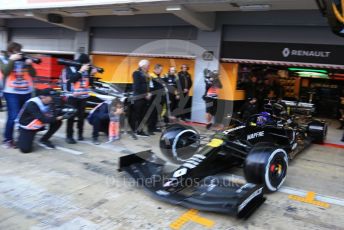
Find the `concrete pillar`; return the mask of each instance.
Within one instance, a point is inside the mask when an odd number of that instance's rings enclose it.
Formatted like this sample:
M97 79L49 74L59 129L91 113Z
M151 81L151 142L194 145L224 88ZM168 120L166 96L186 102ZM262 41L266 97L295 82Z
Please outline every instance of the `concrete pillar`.
M6 50L8 41L9 39L8 29L5 27L0 27L0 50Z
M6 21L4 19L0 19L0 50L6 50L7 46L7 45L9 38L8 28L6 26Z
M76 32L75 37L75 50L76 54L84 53L89 54L90 50L90 33L88 28L87 30L79 32Z
M215 31L210 32L206 31L198 31L198 34L196 43L206 51L211 51L214 55L212 60L205 60L202 54L197 54L195 62L194 90L192 103L192 121L196 122L205 123L205 103L202 97L204 95L205 89L204 75L203 74L205 68L212 70L219 70L219 66L220 52L222 36L222 27L218 27Z

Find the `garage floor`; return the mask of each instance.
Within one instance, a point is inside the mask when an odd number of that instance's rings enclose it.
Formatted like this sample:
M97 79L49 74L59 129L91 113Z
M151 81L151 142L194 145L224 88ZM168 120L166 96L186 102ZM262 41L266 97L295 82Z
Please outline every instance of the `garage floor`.
M57 150L46 150L36 145L36 151L31 154L22 154L17 150L9 150L1 149L0 160L0 229L13 230L28 229L167 229L188 210L184 208L174 206L157 201L148 196L143 190L133 185L126 175L117 172L117 159L124 154L152 148L157 152L158 135L136 141L126 136L119 142L97 146L92 145L90 137L76 145L67 145L64 141L64 128L53 139L54 143L58 146ZM197 214L203 218L201 223L190 221L178 228L173 229L216 229L220 230L251 229L344 229L344 148L314 145L291 162L287 180L281 192L267 195L267 200L253 216L246 221L223 215L201 212ZM331 207L325 208L293 200L287 197L291 194L305 195L309 191L315 192L320 200L329 202ZM330 131L328 141L342 144L338 140L343 132L335 130L336 124L332 123ZM2 128L5 120L5 113L1 112L0 117L0 123ZM86 137L90 136L90 126L88 128Z

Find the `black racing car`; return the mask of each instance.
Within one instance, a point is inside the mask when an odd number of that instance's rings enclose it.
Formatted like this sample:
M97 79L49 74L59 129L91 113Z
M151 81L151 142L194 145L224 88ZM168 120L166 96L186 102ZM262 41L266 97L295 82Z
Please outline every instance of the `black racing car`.
M281 114L275 115L265 112L250 117L245 123L234 120L229 128L214 135L208 143L199 149L201 138L197 131L191 127L178 124L168 127L162 134L160 140L160 148L164 156L175 163L179 163L179 167L171 171L165 166L166 162L150 151L120 157L120 171L126 171L137 181L157 197L167 202L201 210L218 212L237 215L239 217L246 217L256 209L265 199L263 195L264 191L271 192L277 191L286 179L288 167L288 161L308 146L313 142L322 142L326 136L327 128L325 123L317 120L313 120L307 124L298 124L294 122L292 117ZM227 172L235 166L243 168L246 182L235 177L229 177ZM272 107L281 109L281 105L276 103Z

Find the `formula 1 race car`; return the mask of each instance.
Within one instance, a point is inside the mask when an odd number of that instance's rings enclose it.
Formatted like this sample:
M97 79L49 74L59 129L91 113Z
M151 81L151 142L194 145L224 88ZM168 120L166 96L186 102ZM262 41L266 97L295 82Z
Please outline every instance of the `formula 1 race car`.
M96 79L93 84L91 91L90 96L87 101L87 107L92 108L105 101L111 101L115 99L119 99L120 100L127 106L129 106L131 101L132 96L132 92L127 92L114 84L101 81L98 79Z
M277 116L265 112L252 116L245 123L235 120L231 121L231 126L227 129L214 135L209 142L199 149L201 141L200 135L194 128L178 124L168 127L162 134L160 140L160 148L165 157L169 160L180 164L177 168L169 171L167 162L150 151L120 157L119 170L128 173L139 183L158 198L170 203L205 211L211 211L235 215L239 217L247 217L264 202L264 192L274 192L278 190L286 179L288 167L288 161L308 146L313 142L322 142L326 136L327 128L325 123L317 120L313 120L305 126L294 123L291 117ZM246 182L235 177L228 175L228 171L236 167L243 167ZM276 103L275 107L281 107Z

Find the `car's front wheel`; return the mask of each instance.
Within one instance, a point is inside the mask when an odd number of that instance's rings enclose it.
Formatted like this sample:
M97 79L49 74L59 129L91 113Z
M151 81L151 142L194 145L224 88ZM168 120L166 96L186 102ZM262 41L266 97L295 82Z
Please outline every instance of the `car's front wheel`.
M271 146L273 144L261 144L252 148L247 157L245 163L244 171L247 182L258 184L263 184L268 192L274 192L278 190L286 179L288 166L288 157L287 153L283 149Z

